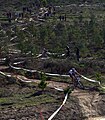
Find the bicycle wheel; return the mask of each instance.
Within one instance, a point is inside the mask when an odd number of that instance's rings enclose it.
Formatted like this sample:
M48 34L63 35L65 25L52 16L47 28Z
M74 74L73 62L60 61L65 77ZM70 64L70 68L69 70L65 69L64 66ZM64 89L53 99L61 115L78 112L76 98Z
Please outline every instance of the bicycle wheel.
M78 86L80 89L84 89L84 84L83 86L82 82L78 81Z

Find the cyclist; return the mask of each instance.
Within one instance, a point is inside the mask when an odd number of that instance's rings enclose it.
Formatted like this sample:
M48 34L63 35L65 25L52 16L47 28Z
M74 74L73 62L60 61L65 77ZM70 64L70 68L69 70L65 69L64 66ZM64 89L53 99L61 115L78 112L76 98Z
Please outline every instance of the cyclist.
M69 74L72 79L72 80L74 87L80 87L78 88L84 89L84 87L80 80L81 75L77 72L75 68L71 68L69 71Z

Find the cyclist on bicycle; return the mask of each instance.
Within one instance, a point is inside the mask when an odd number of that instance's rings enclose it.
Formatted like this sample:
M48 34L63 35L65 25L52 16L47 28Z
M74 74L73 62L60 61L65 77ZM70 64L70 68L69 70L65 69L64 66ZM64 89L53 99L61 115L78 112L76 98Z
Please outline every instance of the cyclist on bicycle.
M77 72L75 68L73 68L69 70L69 74L72 79L72 80L74 87L78 87L84 89L84 87L80 80L81 75Z

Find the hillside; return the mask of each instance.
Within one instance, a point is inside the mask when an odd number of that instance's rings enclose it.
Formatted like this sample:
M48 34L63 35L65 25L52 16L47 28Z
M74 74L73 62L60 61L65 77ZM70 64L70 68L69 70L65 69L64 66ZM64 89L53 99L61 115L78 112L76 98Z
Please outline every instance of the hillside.
M105 118L105 61L105 0L38 0L0 0L0 118L4 120L51 120L50 117L61 105L60 111L51 119L58 120L104 120ZM71 68L75 68L81 75L81 81L85 87L83 88L79 87L81 86L73 87L73 82L68 73Z

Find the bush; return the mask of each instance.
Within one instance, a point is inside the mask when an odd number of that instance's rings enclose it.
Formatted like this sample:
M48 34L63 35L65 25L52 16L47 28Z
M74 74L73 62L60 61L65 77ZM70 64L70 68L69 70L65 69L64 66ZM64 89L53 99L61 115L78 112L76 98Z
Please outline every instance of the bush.
M101 75L100 73L96 73L95 77L96 75L96 80L101 82L101 78L102 80Z
M47 85L46 81L45 83L47 77L46 76L45 74L41 73L41 81L38 85L38 87L42 89L43 92L46 87Z
M64 89L64 94L68 94L66 93L70 94L73 90L73 88L67 87L68 88Z

